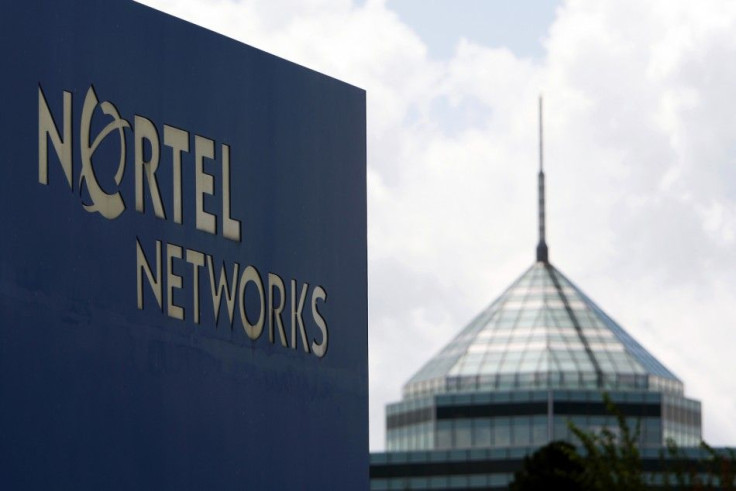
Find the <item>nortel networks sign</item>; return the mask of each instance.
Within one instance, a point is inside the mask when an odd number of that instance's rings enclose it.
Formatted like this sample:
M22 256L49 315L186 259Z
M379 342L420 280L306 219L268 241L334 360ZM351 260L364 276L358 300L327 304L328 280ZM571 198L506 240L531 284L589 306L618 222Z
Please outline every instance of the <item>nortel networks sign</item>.
M0 129L0 396L0 483L7 489L293 490L368 489L368 417L365 91L128 0L57 0L7 3L0 18L0 92L3 96Z
M127 167L132 165L135 175L134 197L127 198L135 203L135 212L146 213L145 202L151 200L155 218L194 228L202 232L215 235L220 231L223 238L238 242L242 240L241 222L231 215L230 145L166 124L159 126L144 115L134 115L131 122L121 117L116 106L110 101L100 102L93 86L87 90L79 122L72 120L72 92L63 91L63 112L55 117L50 109L43 88L38 86L38 183L49 185L49 151L54 152L70 190L88 198L82 200L83 209L112 221L126 211L126 201L119 189L105 191L99 183L93 157L96 150L105 138L117 138L119 151L113 181L119 187ZM328 345L328 327L317 306L327 300L326 288L291 279L287 290L284 278L270 271L264 278L255 266L236 263L219 267L220 259L206 252L156 240L147 254L140 238L135 237L137 309L144 309L144 287L150 287L161 310L171 318L183 320L189 317L198 325L204 296L206 308L212 308L216 323L224 303L230 325L237 321L251 340L259 340L267 323L268 339L272 344L277 336L283 346L296 349L299 343L305 352L321 358L326 354ZM182 196L182 166L193 169L194 196ZM190 313L174 302L174 291L185 288L190 291L193 306ZM174 262L184 262L191 269L192 283L185 286L173 269ZM172 202L165 204L159 191L159 181L165 177L171 180ZM303 318L305 306L319 331L319 338L308 337ZM207 195L222 200L221 216L208 212L204 205ZM204 160L213 160L221 166L221 182L215 184L215 176L205 171ZM195 202L194 223L184 223L182 209L186 199ZM248 287L258 293L258 310L249 313L245 301ZM73 150L77 147L82 169L78 177L73 175ZM103 129L96 135L90 134L94 117L106 119ZM126 154L126 132L131 132L135 150L132 160ZM161 154L169 152L172 165L167 171L160 169ZM200 292L200 277L209 282L207 292ZM290 335L287 340L285 324L289 325ZM111 168L109 161L97 166Z

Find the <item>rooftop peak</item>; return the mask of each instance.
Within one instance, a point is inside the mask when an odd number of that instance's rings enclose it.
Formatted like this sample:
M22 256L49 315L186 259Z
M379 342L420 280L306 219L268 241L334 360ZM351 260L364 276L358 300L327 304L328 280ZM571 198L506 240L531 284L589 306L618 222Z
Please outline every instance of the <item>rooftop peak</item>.
M538 215L539 241L536 250L536 262L548 263L548 247L545 238L545 181L543 167L543 134L542 101L542 97L540 94L539 101L539 162L538 185Z

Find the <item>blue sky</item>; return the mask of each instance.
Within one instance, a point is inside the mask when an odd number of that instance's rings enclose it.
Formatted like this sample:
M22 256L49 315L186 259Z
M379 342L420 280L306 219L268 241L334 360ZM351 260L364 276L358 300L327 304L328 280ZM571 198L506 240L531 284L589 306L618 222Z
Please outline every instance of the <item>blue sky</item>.
M389 0L385 5L398 14L399 18L416 32L427 46L430 56L440 59L450 59L458 42L462 38L487 46L508 48L518 56L540 59L545 55L542 41L554 19L556 7L561 3L557 1L523 0L512 1L492 0L464 0L460 1L436 0Z
M370 403L370 440L373 451L383 448L384 405L399 399L401 385L533 262L536 239L537 96L545 93L545 159L550 260L645 347L685 382L686 394L703 401L705 439L715 445L736 444L736 383L732 353L736 345L736 122L736 64L736 3L723 1L639 0L496 1L364 0L144 0L151 5L287 59L358 86L367 90Z

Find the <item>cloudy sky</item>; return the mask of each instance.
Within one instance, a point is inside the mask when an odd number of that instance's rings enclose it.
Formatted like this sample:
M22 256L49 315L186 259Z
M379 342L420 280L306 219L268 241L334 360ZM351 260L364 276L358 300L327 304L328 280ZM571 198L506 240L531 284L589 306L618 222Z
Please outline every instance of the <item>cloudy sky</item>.
M384 404L400 399L401 385L533 262L536 240L537 96L544 93L549 260L685 382L687 395L703 401L705 439L713 445L736 445L736 135L736 3L727 1L619 0L520 1L480 0L147 0L143 2L287 59L358 86L367 90L368 130L370 449L384 448Z

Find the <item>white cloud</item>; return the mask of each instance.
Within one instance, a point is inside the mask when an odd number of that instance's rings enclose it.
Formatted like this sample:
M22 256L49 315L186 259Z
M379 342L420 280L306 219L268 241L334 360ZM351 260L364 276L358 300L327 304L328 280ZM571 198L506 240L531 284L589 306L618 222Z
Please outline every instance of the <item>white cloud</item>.
M731 376L731 352L736 346L736 307L736 252L733 247L736 230L736 73L736 5L726 2L570 0L560 9L544 43L548 54L540 62L517 57L512 52L461 41L450 61L431 60L421 39L379 0L357 6L347 0L295 2L211 0L146 0L149 3L270 52L365 88L368 96L369 297L371 409L371 449L383 448L383 404L399 399L401 384L532 262L535 242L536 106L537 93L545 91L545 146L548 187L548 232L551 260L634 336L686 382L687 393L703 400L705 436L711 443L736 445L736 378Z

